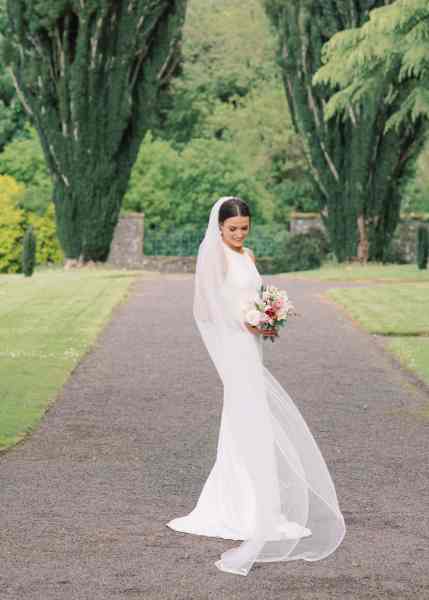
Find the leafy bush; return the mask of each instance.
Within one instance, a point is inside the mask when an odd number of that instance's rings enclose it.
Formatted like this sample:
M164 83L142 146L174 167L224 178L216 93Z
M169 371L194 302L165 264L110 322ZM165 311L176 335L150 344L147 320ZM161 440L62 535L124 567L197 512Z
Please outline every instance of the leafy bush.
M58 264L62 263L64 259L64 255L58 240L56 233L55 213L52 201L43 216L31 213L28 214L28 220L37 236L36 263L40 265L50 263Z
M4 150L0 155L0 175L7 175L14 178L18 182L25 186L25 191L19 202L19 207L26 211L30 211L35 212L41 215L44 214L51 201L53 187L45 161L42 149L36 133L34 129L30 128L27 133L31 136L29 139L16 139L7 145Z
M277 272L275 266L273 257L267 256L256 256L256 264L258 271L262 274L274 274Z
M318 227L312 226L307 230L307 235L317 243L322 260L326 258L329 253L331 249L328 237L322 229Z
M24 187L18 184L12 177L0 176L0 273L13 272L19 272L21 269L21 246L25 229L26 221L25 212L15 206L22 197L25 191Z
M0 273L18 273L22 271L22 243L26 229L31 225L36 233L38 240L36 255L36 263L41 264L49 262L57 263L63 261L63 255L56 237L55 228L54 207L50 205L44 216L25 212L20 207L25 191L25 187L15 181L11 176L0 176Z
M289 214L292 210L300 212L319 212L319 207L313 187L308 181L302 180L295 181L291 179L288 173L280 173L278 178L285 177L281 182L271 188L275 198L274 212L276 221L281 220L285 222L289 221Z
M27 229L24 236L23 241L23 246L22 269L25 276L30 276L33 274L36 262L36 240L31 224Z
M421 151L414 160L410 161L406 166L400 189L402 198L401 207L402 211L408 213L425 213L429 212L429 139L427 139L425 144Z
M419 269L426 269L428 260L429 248L429 236L428 229L424 225L420 225L417 230L417 264Z
M315 269L320 267L322 263L322 256L319 242L310 234L306 233L297 233L288 237L285 242L278 255L273 258L273 266L274 272L288 272Z
M282 222L278 223L260 224L252 222L251 230L246 240L245 245L252 248L256 257L272 257L277 255L284 244L289 234L288 230Z
M384 253L383 260L383 264L407 264L408 262L405 252L400 243L399 239L393 239L387 248Z
M124 210L145 211L145 230L149 229L164 232L191 225L198 229L206 226L209 212L214 201L220 196L237 195L248 201L252 211L253 223L264 221L263 207L272 205L272 197L261 185L258 180L247 172L232 144L213 139L193 139L182 152L177 152L168 142L155 139L149 133L142 143L137 160L134 166L123 206Z

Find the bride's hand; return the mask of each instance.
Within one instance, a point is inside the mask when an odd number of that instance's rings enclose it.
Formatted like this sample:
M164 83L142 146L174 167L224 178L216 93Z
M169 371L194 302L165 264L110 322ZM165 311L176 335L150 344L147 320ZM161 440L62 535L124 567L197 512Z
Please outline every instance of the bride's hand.
M278 336L278 331L275 329L269 329L271 330L258 328L257 326L253 326L248 323L245 323L245 324L249 331L256 334L263 335L269 337L273 337Z

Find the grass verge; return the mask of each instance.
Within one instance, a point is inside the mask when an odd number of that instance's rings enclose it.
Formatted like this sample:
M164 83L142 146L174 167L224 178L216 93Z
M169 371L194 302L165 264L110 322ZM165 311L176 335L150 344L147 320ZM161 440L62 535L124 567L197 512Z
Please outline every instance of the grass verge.
M416 265L411 264L403 265L393 265L369 264L365 266L358 264L344 264L336 265L328 262L319 269L297 272L290 272L282 274L288 278L313 279L323 281L339 281L348 282L348 281L396 283L401 282L429 282L429 269L423 270L419 270Z
M399 360L399 361L429 386L429 269L419 270L414 264L398 265L369 264L365 266L358 264L337 264L327 263L320 269L302 272L284 273L284 277L328 282L345 282L368 283L364 287L354 288L331 288L325 294L344 307L347 313L370 333L386 336L386 346ZM429 404L425 411L425 416L429 417Z
M19 275L0 275L0 451L15 444L37 425L44 413L66 381L70 373L95 340L97 335L109 319L113 308L126 297L130 284L142 271L91 270L84 269L74 271L52 270L39 270L30 279Z
M326 295L342 305L350 316L360 324L370 333L388 337L387 348L397 356L401 363L415 373L425 382L429 385L429 282L422 283L396 283L355 288L336 288L328 290Z

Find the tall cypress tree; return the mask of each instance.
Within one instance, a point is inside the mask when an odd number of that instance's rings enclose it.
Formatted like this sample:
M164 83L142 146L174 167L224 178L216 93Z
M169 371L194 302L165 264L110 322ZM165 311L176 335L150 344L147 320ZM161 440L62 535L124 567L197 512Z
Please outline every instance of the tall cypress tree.
M156 124L159 101L178 62L181 32L185 16L186 0L44 0L7 0L10 34L4 46L4 56L10 66L19 96L38 132L49 168L54 180L54 197L58 235L67 259L106 260L122 201L139 146L146 131Z
M421 135L421 123L408 124L386 131L385 125L390 116L395 112L408 91L406 83L402 85L402 90L396 86L399 65L392 64L388 70L383 72L360 110L349 107L345 118L337 116L325 121L324 107L334 92L326 85L315 85L313 77L321 66L322 46L338 32L359 27L367 21L370 9L390 3L385 0L362 0L354 3L347 0L264 0L267 12L279 37L279 61L281 66L286 94L296 130L302 135L305 143L310 173L314 182L322 218L327 228L336 257L342 261L357 255L364 259L382 260L399 220L400 202L398 183L407 161L415 155ZM386 103L385 99L393 85L397 101Z

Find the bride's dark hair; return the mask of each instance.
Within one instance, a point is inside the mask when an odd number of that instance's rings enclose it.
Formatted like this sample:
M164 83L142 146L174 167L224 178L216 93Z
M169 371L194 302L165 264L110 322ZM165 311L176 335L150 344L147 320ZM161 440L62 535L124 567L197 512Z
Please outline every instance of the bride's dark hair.
M242 199L238 197L230 197L229 199L225 200L219 208L218 219L219 224L223 224L225 220L231 217L240 216L249 216L249 222L251 219L251 214L250 209L247 203Z

